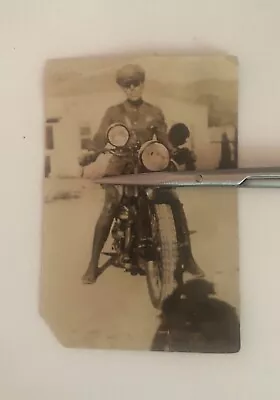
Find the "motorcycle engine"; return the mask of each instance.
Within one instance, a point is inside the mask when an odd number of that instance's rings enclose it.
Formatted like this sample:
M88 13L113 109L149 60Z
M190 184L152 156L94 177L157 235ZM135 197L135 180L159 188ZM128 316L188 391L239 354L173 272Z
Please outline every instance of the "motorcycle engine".
M129 216L129 208L127 206L123 205L122 205L121 209L120 209L118 217L121 221L125 221L128 220Z
M120 220L117 220L114 225L112 229L112 236L114 240L118 241L124 238L124 230L122 226L122 224Z

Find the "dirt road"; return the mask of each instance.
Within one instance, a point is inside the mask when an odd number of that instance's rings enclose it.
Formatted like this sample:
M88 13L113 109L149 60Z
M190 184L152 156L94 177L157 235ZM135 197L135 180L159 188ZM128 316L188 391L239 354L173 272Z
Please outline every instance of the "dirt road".
M67 347L108 348L140 350L148 350L159 325L158 312L151 306L144 277L131 276L121 270L111 267L102 274L95 285L82 285L81 278L89 261L94 224L99 214L103 200L103 191L86 180L51 180L45 179L45 197L43 243L43 268L41 276L41 295L40 312L60 342ZM214 283L219 298L236 307L239 313L238 270L238 236L236 195L233 191L222 189L199 189L193 190L180 189L179 193L188 217L190 230L195 231L192 237L193 250L196 260L206 273L206 278ZM101 264L108 259L102 255Z

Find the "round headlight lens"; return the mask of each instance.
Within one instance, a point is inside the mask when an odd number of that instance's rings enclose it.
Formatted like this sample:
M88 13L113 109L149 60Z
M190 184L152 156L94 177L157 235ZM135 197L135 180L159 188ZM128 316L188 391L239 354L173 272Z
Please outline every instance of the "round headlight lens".
M165 170L168 166L170 162L170 155L168 149L164 145L156 141L152 141L145 144L140 151L140 159L144 167L148 170L154 172L161 171Z
M128 141L130 136L129 131L124 125L120 124L115 124L111 126L110 126L107 132L107 134L108 142L112 145L116 147L122 147L126 145Z

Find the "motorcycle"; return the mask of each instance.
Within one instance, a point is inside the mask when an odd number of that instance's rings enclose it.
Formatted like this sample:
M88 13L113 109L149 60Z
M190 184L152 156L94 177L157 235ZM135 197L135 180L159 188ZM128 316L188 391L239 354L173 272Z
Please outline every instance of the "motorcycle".
M112 246L112 252L101 252L115 260L114 264L128 270L133 274L146 275L147 286L151 302L156 309L160 309L164 301L174 290L178 285L182 284L182 277L185 267L182 260L186 260L186 252L190 244L189 234L186 217L181 203L173 190L169 188L154 188L136 186L122 186L118 188L121 192L121 199L111 228ZM117 123L110 126L107 132L107 144L110 146L99 153L109 153L113 156L130 159L125 172L137 174L145 172L168 171L179 169L166 146L158 141L155 134L153 139L141 144L137 139L133 140L133 133L124 125ZM91 157L89 153L87 164L91 163ZM97 159L95 154L92 159Z

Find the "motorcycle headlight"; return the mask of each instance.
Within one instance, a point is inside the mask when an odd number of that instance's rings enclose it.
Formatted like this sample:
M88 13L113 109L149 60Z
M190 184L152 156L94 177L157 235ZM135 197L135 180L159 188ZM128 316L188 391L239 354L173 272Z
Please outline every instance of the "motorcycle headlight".
M151 141L144 144L140 150L139 155L140 160L144 167L148 170L153 172L157 172L165 170L168 166L170 162L170 155L168 149L162 144L156 141Z
M112 146L117 147L122 147L126 145L130 137L130 133L126 126L118 123L117 123L110 126L107 131L107 137L108 141Z

